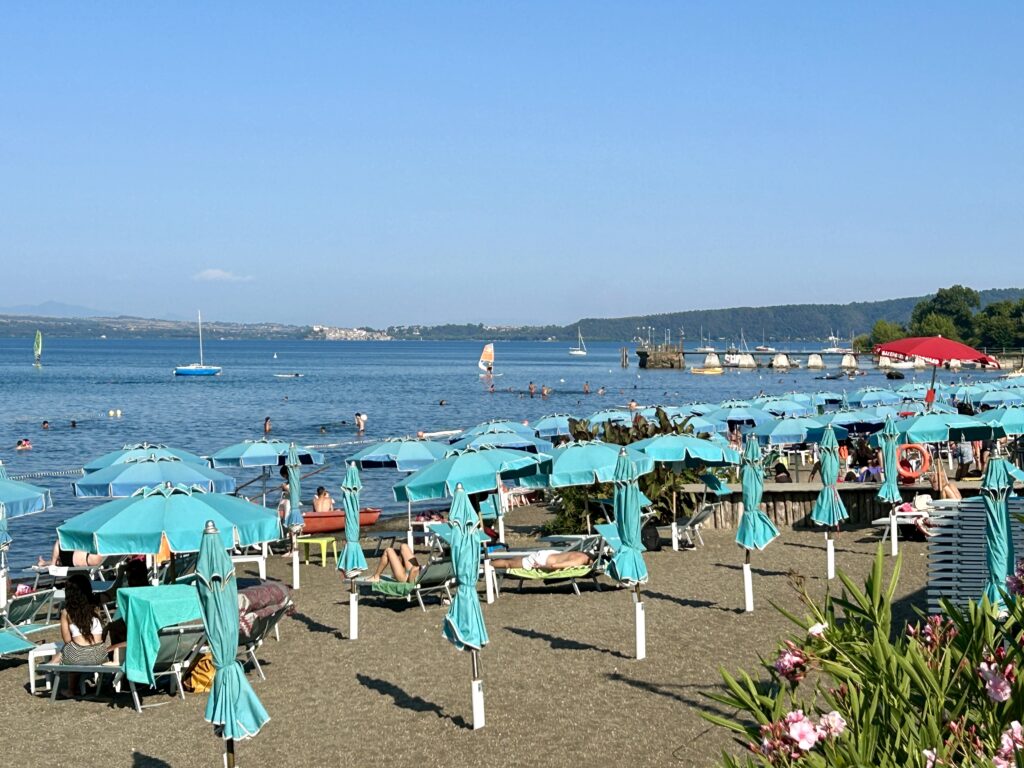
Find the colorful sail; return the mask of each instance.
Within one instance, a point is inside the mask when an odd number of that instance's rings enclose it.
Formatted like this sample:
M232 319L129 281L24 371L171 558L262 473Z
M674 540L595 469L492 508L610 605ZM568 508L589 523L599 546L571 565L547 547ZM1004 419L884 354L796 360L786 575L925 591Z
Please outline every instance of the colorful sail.
M43 344L43 338L40 330L37 330L34 343L34 359L37 366L41 365L41 360Z
M494 361L494 347L493 343L487 343L483 349L478 364L479 369L488 373L492 372Z

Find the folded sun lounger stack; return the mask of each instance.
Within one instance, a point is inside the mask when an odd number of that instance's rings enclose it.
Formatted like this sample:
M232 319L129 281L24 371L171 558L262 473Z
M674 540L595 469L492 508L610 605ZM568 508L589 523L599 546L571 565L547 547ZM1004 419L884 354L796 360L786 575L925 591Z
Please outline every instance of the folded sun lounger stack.
M932 516L930 529L934 534L928 541L928 579L926 588L927 608L929 613L937 613L941 611L940 600L944 600L961 607L971 600L977 601L981 598L988 577L985 542L986 514L982 496L962 500L954 513ZM1024 525L1016 520L1016 516L1024 513L1024 498L1011 497L1009 506L1015 549L1018 557L1024 557Z

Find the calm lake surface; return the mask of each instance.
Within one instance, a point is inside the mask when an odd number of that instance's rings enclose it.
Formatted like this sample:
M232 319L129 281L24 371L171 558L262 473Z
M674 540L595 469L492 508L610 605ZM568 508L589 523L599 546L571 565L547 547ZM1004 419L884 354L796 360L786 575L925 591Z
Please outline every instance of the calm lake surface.
M208 455L237 441L261 437L264 416L272 417L273 436L307 445L342 444L326 450L330 468L307 481L302 496L309 499L316 485L325 485L337 496L345 457L359 448L352 422L355 411L369 413L366 440L430 431L465 428L491 418L534 419L553 412L585 416L601 408L626 404L632 397L642 404L674 404L793 391L832 390L889 383L875 371L854 381L814 381L815 372L800 370L781 375L765 370L706 377L678 371L641 371L632 355L630 369L619 368L619 343L590 343L588 357L570 357L567 343L516 342L496 343L496 393L489 393L476 368L481 342L398 342L206 341L205 360L225 369L221 376L205 378L173 377L172 367L197 360L197 343L185 340L113 340L47 339L42 369L32 367L32 339L0 339L0 458L12 476L68 470L67 477L42 477L28 480L51 489L55 506L49 512L10 521L12 568L25 567L52 546L55 526L104 500L74 498L70 486L84 462L129 443L149 441ZM390 488L401 476L385 470L363 471L363 504L396 513L405 509L394 502ZM530 381L555 388L552 397L530 399L525 392ZM583 382L608 389L605 397L581 395ZM28 437L34 450L14 452L16 440ZM304 378L278 379L273 373L302 372ZM254 477L256 472L237 472L240 483ZM108 411L120 409L121 418L108 418ZM40 428L44 418L52 425L47 432Z

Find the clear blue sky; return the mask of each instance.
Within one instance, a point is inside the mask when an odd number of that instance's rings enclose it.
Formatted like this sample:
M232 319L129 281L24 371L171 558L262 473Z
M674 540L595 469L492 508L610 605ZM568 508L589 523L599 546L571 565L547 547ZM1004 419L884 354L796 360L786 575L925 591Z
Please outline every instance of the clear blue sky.
M741 304L857 300L919 294L957 281L980 287L1024 284L1024 3L943 3L587 2L6 3L0 15L0 306L52 300L147 316L190 315L200 306L208 318L350 325L452 321L531 323Z

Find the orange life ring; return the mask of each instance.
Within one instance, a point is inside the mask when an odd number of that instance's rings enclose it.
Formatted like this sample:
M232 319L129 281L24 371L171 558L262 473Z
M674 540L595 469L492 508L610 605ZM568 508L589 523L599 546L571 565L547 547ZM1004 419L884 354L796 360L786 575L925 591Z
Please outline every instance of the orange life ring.
M925 447L919 444L902 444L897 450L897 471L900 476L906 479L912 480L916 480L928 471L931 465L931 454ZM917 452L921 457L921 466L916 470L906 468L900 459L907 452Z

